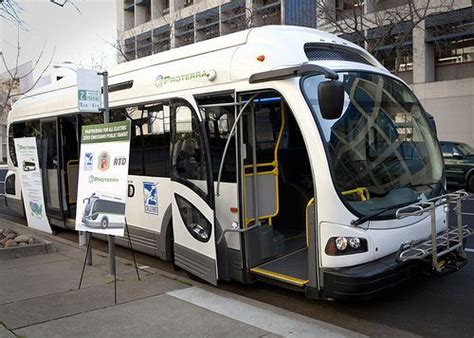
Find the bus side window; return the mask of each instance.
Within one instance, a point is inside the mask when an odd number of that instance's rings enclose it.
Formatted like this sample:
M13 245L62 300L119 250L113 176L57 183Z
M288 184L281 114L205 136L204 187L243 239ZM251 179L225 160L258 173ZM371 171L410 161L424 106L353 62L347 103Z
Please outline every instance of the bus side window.
M14 138L29 137L40 137L40 124L39 120L34 120L18 123L12 123L9 128L9 146L10 158L14 166L17 167L17 160L15 148L14 143Z
M111 110L111 121L122 121L126 119L130 119L132 123L132 130L130 150L129 175L161 177L169 177L170 131L170 110L168 102L164 102L138 107L129 107Z
M204 125L209 146L213 175L213 179L217 182L222 157L226 143L230 136L230 132L235 120L235 116L236 106L234 106L235 98L235 92L221 93L207 93L201 96L195 97ZM236 141L235 133L229 143L221 175L221 182L237 183L236 151Z
M220 165L224 151L225 145L230 135L230 131L235 121L235 108L232 106L224 106L220 107L208 107L200 108L202 116L205 122L205 126L208 138L210 150L214 180L217 180ZM221 180L224 182L236 183L237 179L236 168L236 143L235 138L230 141L223 167Z

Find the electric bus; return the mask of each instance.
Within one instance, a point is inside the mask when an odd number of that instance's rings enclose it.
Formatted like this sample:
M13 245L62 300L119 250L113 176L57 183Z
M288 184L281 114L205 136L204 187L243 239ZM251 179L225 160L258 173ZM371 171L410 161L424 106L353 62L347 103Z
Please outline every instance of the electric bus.
M94 193L89 197L84 200L84 210L82 214L82 223L85 227L96 228L100 228L104 229L118 227L122 228L125 223L125 212L126 206L124 201L121 197L107 195L98 193Z
M168 261L211 284L231 280L246 283L261 280L300 290L314 298L339 298L372 295L425 270L440 274L457 270L468 261L462 244L472 231L460 220L448 228L447 210L467 197L463 191L446 195L443 162L435 133L420 102L405 83L388 71L365 50L334 35L308 28L289 26L267 26L238 32L120 64L109 70L110 121L130 119L132 126L126 217L134 248ZM6 195L9 207L22 212L20 181L13 138L37 136L48 219L53 226L74 228L79 167L86 159L79 159L80 126L102 122L101 114L78 113L76 78L67 76L52 84L29 93L16 103L8 118L10 145Z

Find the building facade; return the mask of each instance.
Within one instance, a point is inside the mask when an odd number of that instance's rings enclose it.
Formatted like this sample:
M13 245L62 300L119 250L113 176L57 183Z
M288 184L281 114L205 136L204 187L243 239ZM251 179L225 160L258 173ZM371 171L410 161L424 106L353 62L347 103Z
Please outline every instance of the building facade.
M366 48L378 58L381 63L411 86L427 110L435 117L438 127L438 135L441 140L451 140L465 142L474 146L474 13L473 0L255 0L117 0L118 46L120 62L134 59L252 27L273 24L286 24L316 27L316 21L319 29L337 34Z

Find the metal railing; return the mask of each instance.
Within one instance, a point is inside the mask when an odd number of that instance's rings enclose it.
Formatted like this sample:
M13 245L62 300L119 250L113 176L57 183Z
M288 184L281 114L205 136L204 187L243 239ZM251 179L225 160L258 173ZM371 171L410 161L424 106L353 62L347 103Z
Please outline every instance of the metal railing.
M397 262L405 262L415 260L424 260L431 255L431 263L436 272L441 273L443 269L440 258L456 251L458 255L465 259L467 258L463 246L464 239L473 234L473 232L467 224L463 224L462 215L474 215L474 214L462 212L462 202L469 199L470 195L464 191L460 190L453 193L446 194L438 197L406 206L401 208L396 211L396 218L401 219L412 216L419 216L428 213L430 214L431 228L431 234L430 238L419 242L414 241L402 243L397 253L396 258ZM453 204L456 215L456 225L452 226L448 224L448 228L438 233L436 226L436 208L440 206L444 206L447 213Z

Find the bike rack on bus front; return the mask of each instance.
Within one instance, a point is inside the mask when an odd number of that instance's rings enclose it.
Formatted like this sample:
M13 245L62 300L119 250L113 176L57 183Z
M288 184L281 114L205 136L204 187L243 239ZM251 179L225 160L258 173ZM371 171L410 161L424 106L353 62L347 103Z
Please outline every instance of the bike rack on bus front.
M422 260L431 255L431 260L432 266L437 273L441 273L443 268L439 262L440 258L456 250L461 257L466 259L467 257L464 251L463 244L464 239L473 234L473 232L468 225L462 225L462 215L474 215L462 212L462 202L468 199L470 195L464 191L460 190L453 193L446 194L438 197L406 206L401 208L396 211L396 218L401 219L412 216L419 216L428 212L430 213L431 229L431 234L430 239L417 242L412 241L402 243L397 253L396 258L396 262L405 262L413 260ZM447 229L437 234L436 223L436 207L445 205L445 211L449 211L449 207L455 202L456 220L456 227L450 227L448 223Z

